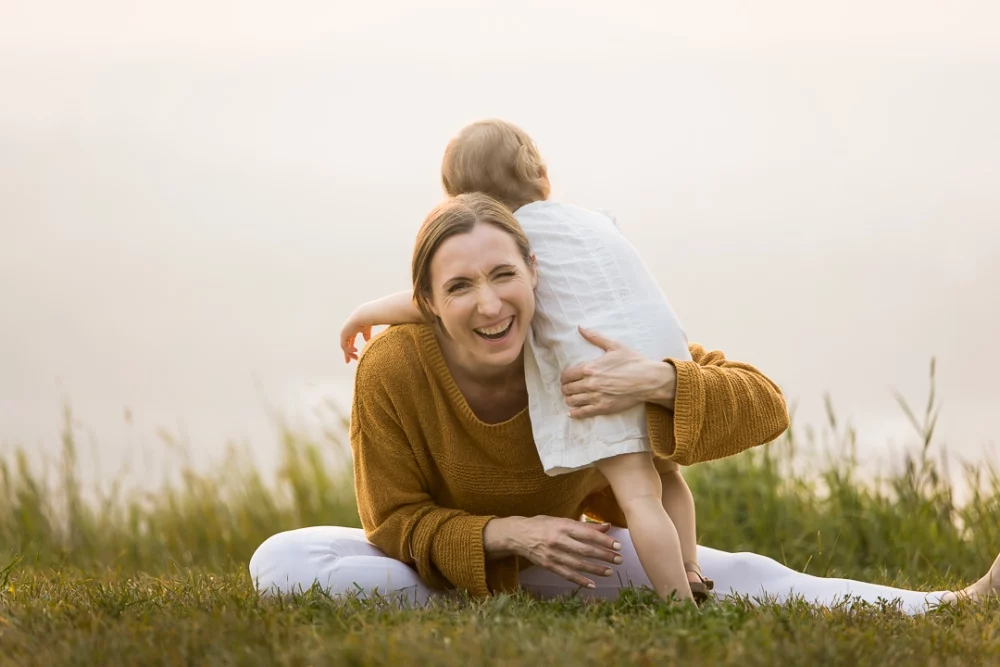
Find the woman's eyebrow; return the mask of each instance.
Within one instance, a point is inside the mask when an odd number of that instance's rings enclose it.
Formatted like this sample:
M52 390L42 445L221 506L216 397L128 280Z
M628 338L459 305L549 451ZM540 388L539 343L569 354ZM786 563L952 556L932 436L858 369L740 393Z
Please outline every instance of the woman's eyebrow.
M500 264L492 269L491 273L495 273L501 270L514 270L516 269L515 265L509 264Z

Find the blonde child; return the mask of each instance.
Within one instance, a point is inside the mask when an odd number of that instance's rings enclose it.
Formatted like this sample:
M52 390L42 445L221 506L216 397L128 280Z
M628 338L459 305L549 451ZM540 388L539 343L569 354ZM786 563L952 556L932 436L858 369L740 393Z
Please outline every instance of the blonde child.
M532 139L518 127L504 121L490 120L469 124L447 145L442 167L442 181L448 196L480 191L498 200L511 209L530 241L537 263L536 309L524 354L525 375L534 440L545 471L552 476L595 465L607 479L625 516L642 567L660 596L705 599L713 583L702 576L697 561L693 496L676 466L661 460L657 471L651 452L643 405L616 414L571 419L561 392L561 370L597 357L602 351L582 336L578 326L597 332L651 358L690 360L686 339L669 303L637 253L618 230L612 217L548 200L550 188L546 167ZM359 332L368 341L372 326L423 321L411 292L403 292L369 302L356 309L342 328L341 343L347 362L358 357L354 343Z

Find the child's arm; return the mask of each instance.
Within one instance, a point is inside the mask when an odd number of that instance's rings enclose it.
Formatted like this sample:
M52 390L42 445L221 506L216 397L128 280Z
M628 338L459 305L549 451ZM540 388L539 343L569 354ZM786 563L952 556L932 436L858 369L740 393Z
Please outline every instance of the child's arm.
M345 323L340 334L341 346L345 356L345 363L349 363L352 359L357 360L358 352L355 346L356 337L360 332L366 342L371 338L371 330L373 326L424 322L423 315L412 300L412 291L402 291L362 304L353 312Z

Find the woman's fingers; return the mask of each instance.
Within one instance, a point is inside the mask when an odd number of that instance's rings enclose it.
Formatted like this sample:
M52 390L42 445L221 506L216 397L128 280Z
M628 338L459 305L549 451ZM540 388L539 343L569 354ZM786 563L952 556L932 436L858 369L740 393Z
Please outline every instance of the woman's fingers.
M606 352L620 347L619 343L598 333L598 332L578 326L579 331L586 340Z
M561 565L556 564L552 564L548 569L574 584L578 585L585 588L595 588L596 586L594 582L588 578L571 569Z
M583 407L589 405L599 405L604 395L597 393L584 393L566 397L565 402L569 407L574 408Z
M603 577L610 576L613 570L601 562L614 563L621 545L606 532L610 530L610 524L584 523L571 519L548 517L537 517L529 520L541 527L547 535L540 539L537 550L531 549L528 555L535 564L545 568L580 586L588 586L594 584L585 574Z
M568 399L574 396L583 396L595 393L593 389L597 388L590 382L586 380L578 380L578 381L565 384L559 388L563 395Z
M572 540L568 548L575 553L587 559L603 561L609 563L613 563L620 562L621 556L613 550L587 544L576 540ZM607 566L601 565L601 569Z
M585 379L582 379L561 385L561 391L564 396L568 397L576 395L591 393L594 387L591 382Z
M565 550L553 555L553 560L557 563L573 571L580 573L586 573L602 577L610 576L612 572L608 566L597 563L575 556L568 550Z
M624 349L620 343L605 337L591 330L579 327L580 334L589 342L598 347L605 352L621 349ZM566 384L581 380L591 374L589 370L590 366L586 363L566 368L561 375L561 384L566 385Z
M603 561L607 563L621 563L621 558L618 552L621 546L615 539L603 532L607 528L599 529L594 529L580 522L574 522L575 526L570 526L565 537L558 546L563 555L559 560L565 565L571 568L600 576L610 576L611 571L606 565L592 561Z
M600 403L595 405L588 405L572 409L568 412L568 416L573 419L578 419L614 413L618 411Z
M605 533L610 529L610 524L590 524L578 521L573 521L575 525L571 527L570 536L581 542L602 548L617 553L622 549L621 544L611 536Z
M579 365L569 367L562 372L560 376L560 382L564 387L569 384L583 380L589 375L586 364L577 364Z

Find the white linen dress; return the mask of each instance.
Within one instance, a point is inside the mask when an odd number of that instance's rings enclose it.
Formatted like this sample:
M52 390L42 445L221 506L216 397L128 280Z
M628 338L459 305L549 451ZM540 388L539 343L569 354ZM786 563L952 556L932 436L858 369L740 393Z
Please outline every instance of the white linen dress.
M578 331L578 325L591 329L652 359L691 360L687 340L680 323L662 291L637 252L619 230L614 219L607 214L551 201L539 201L523 206L513 213L528 237L537 262L536 310L525 350L524 363L533 435L545 473L557 475L592 466L595 461L622 454L651 451L643 405L616 414L571 420L561 389L560 376L564 369L600 356L604 352L584 339Z

